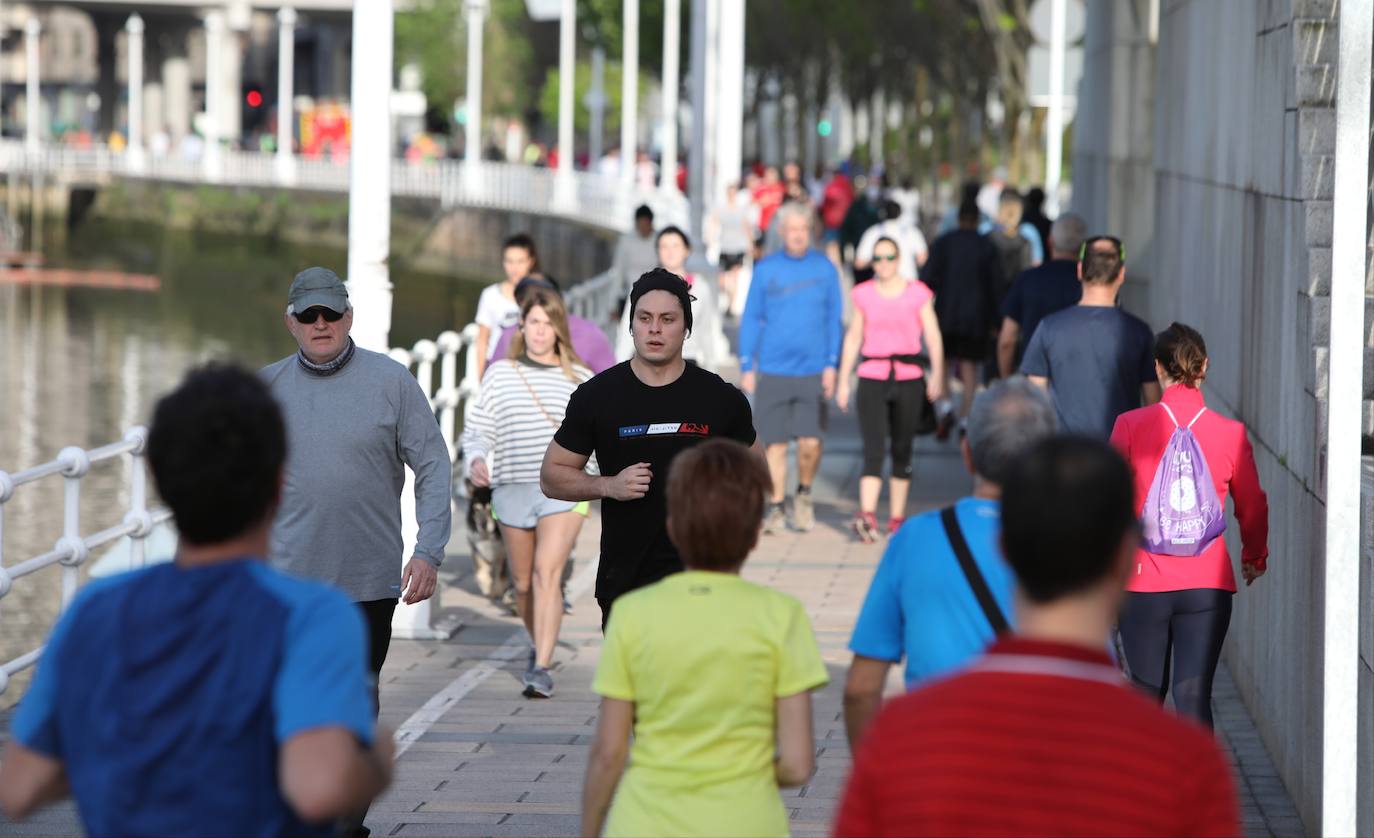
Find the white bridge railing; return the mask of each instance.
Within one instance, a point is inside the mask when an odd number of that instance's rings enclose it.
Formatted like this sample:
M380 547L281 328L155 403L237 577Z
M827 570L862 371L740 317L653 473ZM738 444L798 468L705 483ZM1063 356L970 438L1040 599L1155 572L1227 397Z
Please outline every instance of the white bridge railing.
M582 171L563 173L553 169L484 160L470 166L459 160L412 162L397 159L392 163L391 190L393 195L435 199L446 207L475 207L557 216L622 233L630 229L634 208L643 202L651 205L663 223L686 224L687 204L681 193L623 192L619 179ZM349 162L294 156L286 164L273 153L223 150L217 155L191 158L175 153L162 156L115 151L105 147L78 148L52 144L29 150L22 141L2 140L0 144L0 172L46 176L65 183L99 185L116 178L296 189L324 192L347 192L349 188Z
M146 541L156 525L172 519L167 508L147 509L147 475L144 459L148 431L138 425L127 432L123 440L91 450L64 448L55 459L11 474L0 470L0 621L4 620L4 599L16 581L53 565L61 566L61 607L65 611L80 585L80 568L95 550L126 537L130 539L132 569L146 564ZM477 394L476 357L470 352L477 335L477 324L468 324L461 332L445 331L435 340L420 340L410 349L391 349L390 356L414 372L421 387L435 411L451 462L457 457L457 414ZM21 486L61 475L64 482L63 531L52 550L13 565L5 566L3 547L5 505ZM93 465L126 456L130 457L129 508L120 523L86 536L80 533L81 482ZM564 293L568 311L606 327L611 318L612 277L607 273L573 286ZM412 639L446 638L450 632L431 624L432 603L427 601L414 605L398 605L392 633L397 637ZM412 554L416 533L412 474L408 471L402 495L402 517L406 559ZM11 676L35 664L45 648L40 646L0 664L0 694L7 689ZM433 379L436 362L439 368L438 387ZM461 379L458 375L460 354L464 365ZM154 561L171 557L154 555Z

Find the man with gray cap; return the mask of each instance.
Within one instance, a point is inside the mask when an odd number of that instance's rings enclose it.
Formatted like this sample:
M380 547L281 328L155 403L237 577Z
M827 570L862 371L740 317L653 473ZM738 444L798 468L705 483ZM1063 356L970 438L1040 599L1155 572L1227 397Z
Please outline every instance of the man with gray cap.
M433 596L450 531L450 460L431 407L409 371L385 355L356 347L349 334L354 317L345 285L332 270L313 266L296 275L289 292L284 325L298 343L299 351L263 369L260 374L281 406L287 428L288 452L281 503L272 532L270 555L275 566L292 574L331 583L359 604L367 623L375 710L376 682L390 645L392 616L399 598L411 604ZM419 527L415 550L402 571L401 494L407 464L415 473L416 515Z
M991 640L1008 629L1015 579L999 549L1001 484L1015 462L1038 442L1056 432L1056 411L1044 391L1022 376L999 380L975 398L961 445L964 464L973 477L973 494L946 508L909 519L891 539L873 579L849 644L854 655L844 691L845 724L851 748L856 748L864 730L877 713L890 667L905 660L905 685L910 689L962 667L983 651Z

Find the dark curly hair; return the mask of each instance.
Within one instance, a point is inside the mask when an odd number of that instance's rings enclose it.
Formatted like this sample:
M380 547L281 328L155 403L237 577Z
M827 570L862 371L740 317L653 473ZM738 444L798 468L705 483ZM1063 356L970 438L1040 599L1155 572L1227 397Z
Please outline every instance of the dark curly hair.
M190 371L179 387L156 403L148 444L148 459L158 491L173 513L181 538L189 544L211 544L236 538L270 514L278 500L280 480L286 454L286 436L281 410L264 383L255 376L232 365L212 363Z

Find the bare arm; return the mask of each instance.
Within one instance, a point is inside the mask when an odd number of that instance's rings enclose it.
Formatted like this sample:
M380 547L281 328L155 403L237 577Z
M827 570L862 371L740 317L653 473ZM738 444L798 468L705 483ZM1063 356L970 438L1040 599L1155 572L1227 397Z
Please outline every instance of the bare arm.
M847 412L850 393L850 379L857 364L863 338L864 318L861 311L855 308L845 334L842 346L841 361L838 375L836 401L840 409Z
M480 382L487 366L488 350L492 330L486 325L479 325L477 335L471 351L475 352L476 378Z
M21 821L43 806L66 797L69 792L63 764L58 760L11 741L5 749L3 762L0 762L0 808L10 820Z
M804 785L815 771L815 748L810 691L805 691L776 699L778 754L775 764L777 782L780 787L791 787Z
M1028 375L1028 379L1034 384L1047 391L1049 388L1049 380L1046 376Z
M944 396L945 368L945 359L943 347L943 339L933 301L923 306L920 314L922 325L922 335L931 369L927 385L927 399L934 403Z
M891 666L890 662L855 654L849 670L843 696L844 720L851 753L856 752L864 733L881 707L883 689Z
M592 476L583 471L590 456L575 453L561 446L556 440L550 442L541 467L539 488L547 497L568 501L587 501L608 498L624 501L637 499L645 495L652 477L650 466L646 463L638 463L627 467L614 476Z
M341 727L331 726L306 730L289 738L281 748L278 769L282 795L304 821L317 823L345 816L363 809L390 784L394 749L391 732L379 726L374 747L362 748L353 732Z
M1160 401L1162 397L1162 390L1158 382L1143 383L1141 388L1142 398L1142 405L1145 406L1151 405Z
M600 835L615 791L624 770L634 718L634 703L616 699L602 698L595 740L589 755L583 790L581 835L592 838Z
M1001 325L996 348L999 373L1004 378L1010 377L1014 372L1015 351L1020 335L1020 326L1016 321L1008 317L1004 317Z

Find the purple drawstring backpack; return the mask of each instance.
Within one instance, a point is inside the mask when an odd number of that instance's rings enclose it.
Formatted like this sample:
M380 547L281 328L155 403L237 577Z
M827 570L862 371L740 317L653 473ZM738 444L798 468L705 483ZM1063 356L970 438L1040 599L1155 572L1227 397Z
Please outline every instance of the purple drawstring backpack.
M1187 426L1180 426L1171 409L1161 402L1175 427L1155 474L1141 514L1145 549L1152 553L1177 556L1197 556L1225 530L1224 508L1217 493L1204 455L1191 427L1207 409L1202 408Z

